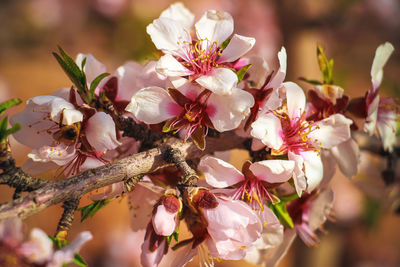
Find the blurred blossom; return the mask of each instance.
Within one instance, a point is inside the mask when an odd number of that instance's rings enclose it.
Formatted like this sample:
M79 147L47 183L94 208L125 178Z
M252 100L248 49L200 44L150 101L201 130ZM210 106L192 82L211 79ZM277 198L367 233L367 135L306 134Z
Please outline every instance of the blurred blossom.
M382 23L390 27L393 27L400 26L400 21L398 17L398 15L400 11L400 2L397 0L365 0L366 4L371 12L378 16Z
M129 3L131 1L127 0L95 0L94 5L95 9L103 15L107 17L115 17L121 14L125 9Z

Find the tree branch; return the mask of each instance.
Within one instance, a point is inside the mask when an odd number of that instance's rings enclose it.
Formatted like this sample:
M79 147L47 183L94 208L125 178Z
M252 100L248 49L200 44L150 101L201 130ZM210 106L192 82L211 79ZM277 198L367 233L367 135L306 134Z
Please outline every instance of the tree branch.
M85 194L99 188L134 177L138 177L142 174L150 173L166 166L171 166L164 159L165 152L169 147L178 150L185 159L199 158L203 155L211 153L215 151L223 151L238 148L243 148L243 144L246 139L235 135L232 131L219 135L219 138L207 138L207 145L204 151L199 150L193 142L186 142L182 140L174 138L170 138L163 144L156 148L148 150L120 160L114 163L108 164L94 169L88 170L78 175L64 180L56 181L46 181L46 185L32 192L25 196L0 206L0 220L15 217L25 218L38 212L52 205L70 200L79 198Z

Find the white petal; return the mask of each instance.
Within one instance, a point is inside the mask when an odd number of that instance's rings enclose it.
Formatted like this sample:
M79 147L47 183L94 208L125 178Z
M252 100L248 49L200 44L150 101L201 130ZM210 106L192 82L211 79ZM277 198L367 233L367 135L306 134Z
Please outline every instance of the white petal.
M171 77L178 76L187 76L192 74L194 73L185 67L171 55L169 54L165 54L167 55L162 56L157 63L156 67L156 71L161 74L167 76L173 76Z
M288 181L292 176L295 165L295 161L283 160L266 160L260 161L252 164L249 168L256 177L261 180L265 181L269 183L282 183Z
M131 101L126 108L126 111L133 113L135 117L139 120L144 122L148 124L154 124L159 123L174 117L179 114L181 109L179 105L175 103L175 102L165 89L158 87L148 87L142 89L138 92L132 97Z
M201 19L195 24L196 32L199 39L207 39L213 43L214 42L222 43L232 34L234 26L233 17L228 13L214 10L210 10L205 12Z
M358 145L351 137L348 140L339 144L331 149L332 155L336 160L341 171L346 177L350 178L354 176L358 173L359 169L360 161L360 153Z
M238 81L237 75L231 70L227 68L214 68L210 74L201 76L195 81L207 89L208 89L214 93L221 95L230 95L234 87Z
M280 261L286 254L291 246L296 236L296 231L293 229L286 229L284 233L283 241L270 255L263 263L263 266L270 266L272 267L277 265Z
M159 205L157 208L156 212L152 218L152 222L154 230L155 231L157 235L168 236L172 235L175 229L176 225L175 219L176 213L171 213L167 211L164 205Z
M397 114L393 111L389 112L384 113L386 114L379 113L377 123L377 128L379 135L379 136L382 141L385 150L391 152L393 151L393 147L396 141L396 126L396 118Z
M24 164L22 167L22 170L27 173L31 175L38 175L48 171L53 170L59 168L59 167L60 166L53 162L45 162L47 163L33 161L32 159L28 159Z
M299 197L302 193L307 187L307 184L304 172L303 173L304 164L304 160L302 156L289 151L288 154L288 159L291 160L295 161L295 166L293 174L293 179L296 191Z
M75 61L79 68L81 68L81 65L84 58L86 58L86 63L84 68L84 72L85 72L88 84L89 84L99 75L107 72L107 70L106 66L99 61L91 54L85 54L79 53L77 56ZM105 80L103 80L104 84Z
M38 264L43 264L49 260L53 254L53 244L47 234L40 229L34 228L30 234L30 238L28 242L22 244L21 249L24 256L28 258L30 262Z
M199 171L203 172L205 176L207 183L212 186L218 188L224 188L238 183L244 180L243 174L232 165L220 159L210 156L204 156L201 160L198 166Z
M194 16L182 3L178 2L178 3L171 4L168 9L164 10L161 14L160 17L167 18L178 21L178 22L182 24L184 28L188 31L190 31L190 29L193 24L194 20Z
M230 41L228 45L223 51L219 59L218 58L218 63L227 62L232 62L238 59L245 54L254 46L255 42L255 38L242 36L237 34L235 34Z
M263 114L258 117L256 121L252 123L251 128L252 126L251 134L252 136L261 140L263 144L271 148L275 149L279 149L283 144L283 140L280 134L282 132L282 128L281 124L280 119L275 116L272 113Z
M181 45L185 42L191 43L191 38L189 33L185 29L178 21L171 19L163 17L155 20L151 24L147 26L146 31L150 36L157 49L162 50L169 53L182 53L181 49Z
M83 114L79 111L78 110L64 109L63 112L63 119L62 124L65 125L71 125L74 123L80 122L83 121Z
M88 157L83 163L80 167L80 171L82 172L87 170L89 169L93 169L99 167L103 165L105 165L105 163L101 161L94 158Z
M363 130L372 136L374 134L378 116L378 110L380 98L379 95L376 95L376 96L373 100L368 107L368 114L363 127Z
M320 155L316 152L312 151L309 151L305 152L301 152L301 156L303 157L304 161L304 172L306 177L307 183L307 192L312 192L320 183L323 177L323 167Z
M319 186L320 188L324 188L327 187L336 172L336 167L337 163L335 158L332 154L331 150L325 149L321 149L320 154L321 152L321 159L323 166L323 178Z
M278 57L280 65L280 67L277 72L272 79L269 84L270 87L272 88L276 88L280 87L284 80L286 75L287 63L287 57L286 50L283 46L280 51L279 53L278 51Z
M351 120L346 118L340 114L334 114L329 117L323 120L317 122L312 125L318 127L312 130L307 136L313 140L311 141L318 143L320 147L327 148L331 148L349 139L350 137L350 126L353 122Z
M378 47L376 51L371 70L371 79L373 86L373 90L377 89L380 85L382 80L383 74L383 68L386 63L393 52L394 48L392 44L388 42L386 42Z
M315 199L312 203L309 214L309 226L312 231L316 230L317 229L326 221L327 217L331 212L333 205L334 198L334 194L332 190L331 189L327 189L322 191L321 192Z
M256 56L254 56L249 58L249 64L252 64L252 67L246 72L250 75L248 79L254 83L254 88L261 88L264 84L266 80L270 70L268 64L264 58Z
M45 163L48 162L53 162L60 166L63 166L69 163L76 155L76 151L74 146L66 146L63 144L59 144L61 145L53 146L43 146L39 148L33 149L28 155L28 157L34 161L39 162Z
M231 95L227 96L222 96L215 94L211 94L208 100L207 112L212 123L216 130L220 131L220 132L232 130L238 127L240 124L250 112L250 108L254 105L254 100L253 96L249 93L243 90L234 88Z
M286 91L288 114L291 119L299 118L301 115L305 110L306 100L305 95L301 87L300 87L296 84L292 82L284 82L283 85Z
M91 146L92 146L97 150L101 152L105 152L107 150L111 150L122 144L116 139L116 133L115 124L111 116L103 112L98 112L88 119L86 127L85 132L87 139Z

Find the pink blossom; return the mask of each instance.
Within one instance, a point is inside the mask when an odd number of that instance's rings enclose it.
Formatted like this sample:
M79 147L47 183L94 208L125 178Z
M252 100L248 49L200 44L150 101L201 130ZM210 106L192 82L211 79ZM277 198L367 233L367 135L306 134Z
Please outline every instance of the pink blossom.
M195 81L199 84L215 93L222 95L230 95L235 87L238 81L236 74L232 69L236 69L235 62L252 48L255 42L254 38L234 34L226 48L222 46L223 42L229 38L233 31L233 19L229 13L212 10L207 11L195 25L197 40L193 40L189 31L195 16L180 3L177 3L170 6L167 10L163 11L160 17L147 26L147 31L156 47L166 54L160 58L157 64L156 69L158 72L169 77L174 77L179 76L184 77L188 76L191 81Z
M306 120L306 115L305 111L306 103L305 95L299 86L290 82L286 82L283 88L286 92L286 105L277 110L260 115L252 125L251 135L256 138L260 139L262 143L272 149L272 154L278 155L287 154L289 159L296 162L293 177L297 192L300 196L303 190L307 189L308 192L313 191L323 178L323 167L320 155L321 148L330 148L350 139L350 130L349 125L353 122L339 114L334 114L323 120L315 122Z

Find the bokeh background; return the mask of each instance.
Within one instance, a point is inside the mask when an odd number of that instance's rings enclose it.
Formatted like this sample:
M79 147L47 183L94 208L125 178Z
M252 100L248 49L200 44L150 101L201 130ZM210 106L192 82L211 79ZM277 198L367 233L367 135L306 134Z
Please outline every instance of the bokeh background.
M317 43L323 45L329 58L335 58L334 82L343 87L350 96L362 96L370 85L370 70L376 46L389 40L397 49L385 68L382 95L400 97L400 0L228 0L182 1L199 18L206 9L226 10L233 15L235 22L235 32L243 35L256 37L257 43L251 53L264 56L273 69L278 65L276 55L282 45L286 47L288 55L288 71L287 80L297 81L300 76L319 79L320 75L315 55ZM143 62L154 58L155 49L144 28L174 1L166 0L0 0L0 102L12 97L18 97L25 101L33 96L49 94L62 87L67 87L71 84L51 54L60 45L72 55L82 52L90 53L107 65L110 72L129 59ZM392 186L385 186L380 174L385 167L385 160L363 152L361 173L350 181L337 173L332 183L335 193L336 222L328 222L325 227L329 234L321 234L321 244L316 248L308 248L298 239L279 267L323 266L327 267L348 266L370 267L375 266L400 267L400 230L399 201L399 178ZM139 256L135 247L140 241L128 231L130 222L126 200L122 198L113 202L102 210L93 218L81 223L77 214L70 235L71 239L81 230L91 230L95 238L83 248L82 254L91 266L137 266ZM26 231L37 226L53 235L62 210L59 204L26 219ZM25 161L28 149L12 141L13 153L20 165ZM13 192L5 186L0 186L0 204L10 200ZM215 266L252 266L244 262L232 262L222 261ZM240 165L245 156L240 151L235 151L232 158L234 164ZM91 202L85 196L81 201L81 206ZM11 113L24 109L22 105L14 109ZM306 90L308 85L298 82ZM198 266L196 259L190 266Z

